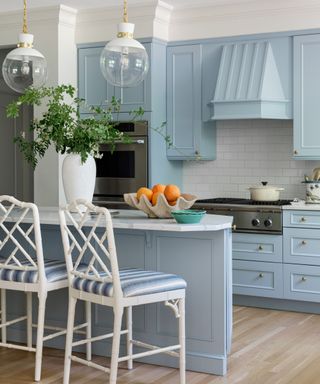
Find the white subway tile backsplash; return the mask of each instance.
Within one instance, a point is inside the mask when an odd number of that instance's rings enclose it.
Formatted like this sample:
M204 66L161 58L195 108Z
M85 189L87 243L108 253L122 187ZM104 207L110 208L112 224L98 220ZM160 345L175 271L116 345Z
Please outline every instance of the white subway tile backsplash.
M194 194L201 198L210 197L249 197L248 187L265 180L273 184L286 189L280 195L284 198L305 197L305 186L301 183L305 174L310 174L313 168L320 166L319 162L313 161L292 160L292 154L293 142L292 121L264 120L237 120L233 121L222 121L217 123L217 159L213 161L185 161L183 169L184 191Z

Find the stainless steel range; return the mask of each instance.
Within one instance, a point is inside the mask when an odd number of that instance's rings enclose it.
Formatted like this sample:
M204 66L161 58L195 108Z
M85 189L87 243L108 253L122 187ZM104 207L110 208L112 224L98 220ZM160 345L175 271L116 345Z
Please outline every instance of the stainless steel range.
M236 232L257 233L276 234L282 234L282 206L290 204L292 200L280 200L273 202L257 202L249 199L229 198L216 198L212 199L197 200L193 208L204 209L210 214L230 215L234 217L234 225L233 230Z

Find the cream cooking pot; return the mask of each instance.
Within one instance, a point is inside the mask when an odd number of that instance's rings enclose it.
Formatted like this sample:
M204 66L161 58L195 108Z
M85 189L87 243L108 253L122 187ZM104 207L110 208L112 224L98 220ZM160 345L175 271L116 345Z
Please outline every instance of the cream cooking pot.
M266 185L269 183L265 181L264 181L259 185L253 186L249 188L250 192L251 200L258 201L275 201L279 200L280 196L280 191L284 191L284 188L282 188Z

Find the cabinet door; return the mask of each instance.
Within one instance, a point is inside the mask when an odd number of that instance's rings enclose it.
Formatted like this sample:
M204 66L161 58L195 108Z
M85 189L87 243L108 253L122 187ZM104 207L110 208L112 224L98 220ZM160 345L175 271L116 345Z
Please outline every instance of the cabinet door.
M168 158L174 159L195 158L200 155L199 143L201 131L201 45L191 45L189 46L169 47L167 54L167 127L167 132L173 143L173 147L167 150Z
M120 100L121 108L121 112L129 112L138 108L141 107L146 111L151 111L151 43L143 44L146 49L149 57L149 63L150 67L147 75L145 79L139 84L135 87L125 88L115 87L115 94L116 98Z
M100 55L104 46L97 47L80 48L78 52L78 81L79 97L85 99L88 105L97 106L106 106L111 100L115 93L115 88L105 80L100 69ZM86 108L82 107L80 113L89 113Z
M294 157L304 159L320 159L320 73L320 34L318 35L310 35L294 37Z

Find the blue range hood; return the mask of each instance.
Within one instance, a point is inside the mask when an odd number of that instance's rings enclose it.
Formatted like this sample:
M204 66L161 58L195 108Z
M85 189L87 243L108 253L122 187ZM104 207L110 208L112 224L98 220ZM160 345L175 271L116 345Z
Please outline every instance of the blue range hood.
M223 45L222 55L217 82L213 101L213 111L212 120L240 119L292 119L292 41L288 38L278 38L280 39L236 43Z

